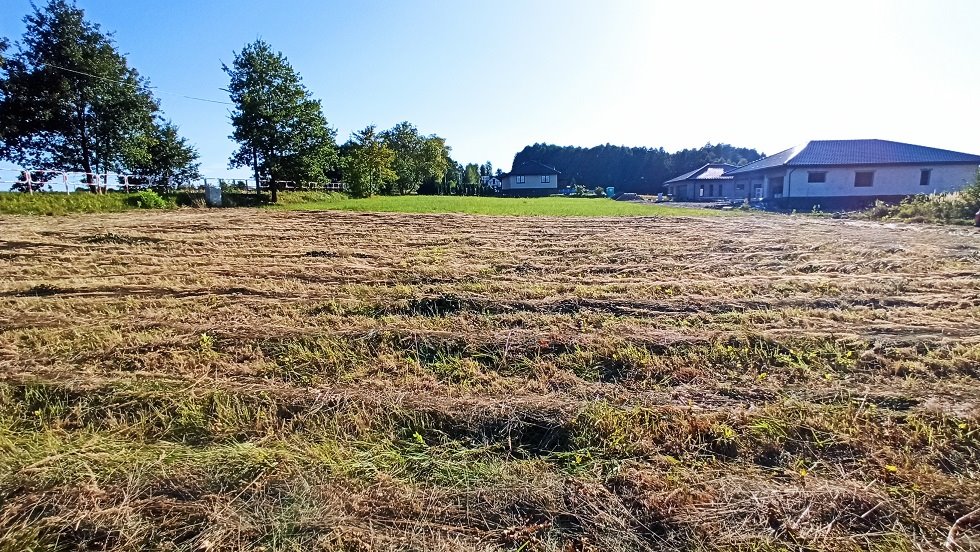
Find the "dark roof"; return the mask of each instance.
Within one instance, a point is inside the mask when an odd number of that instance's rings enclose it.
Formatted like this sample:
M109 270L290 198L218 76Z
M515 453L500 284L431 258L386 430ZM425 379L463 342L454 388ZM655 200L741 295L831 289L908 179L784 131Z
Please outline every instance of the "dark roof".
M771 156L756 160L741 167L729 171L725 174L730 175L745 173L785 165L795 155L805 147L799 146L782 151Z
M802 146L786 150L727 172L727 175L741 174L781 166L834 166L912 164L980 164L980 156L952 151L886 140L871 139L867 140L813 140Z
M737 167L734 165L723 163L709 163L701 167L676 177L663 183L666 184L690 180L727 180L733 178L729 176L724 176L726 172Z
M561 174L558 170L553 167L546 165L536 161L528 161L512 168L512 170L505 175L514 175L518 176L525 175L542 175Z

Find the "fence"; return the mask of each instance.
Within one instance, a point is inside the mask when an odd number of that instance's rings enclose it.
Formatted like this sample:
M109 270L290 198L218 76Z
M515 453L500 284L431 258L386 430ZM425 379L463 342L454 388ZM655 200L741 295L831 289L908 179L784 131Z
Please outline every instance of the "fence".
M0 169L0 188L5 185L9 188L20 185L27 189L28 193L32 193L36 190L41 191L46 186L52 186L53 181L64 185L66 193L70 193L67 173L63 171L49 170L32 170L28 171L16 169Z
M53 192L56 184L59 188L63 186L66 193L72 193L71 184L74 183L80 187L86 187L97 193L106 193L110 186L128 192L134 189L145 187L148 183L146 177L112 173L91 173L68 171L32 169L25 170L0 168L0 190L5 186L9 188L20 187L31 193L42 191L47 187Z
M260 190L268 190L273 181L276 185L278 191L313 191L342 192L344 189L344 182L302 182L279 180L274 181L268 180L262 180ZM202 179L202 187L218 186L224 189L235 189L243 191L256 191L255 181L253 178L241 179L235 179L207 177Z
M72 171L0 168L0 191L18 188L32 194L36 191L59 191L62 186L65 193L72 193L73 189L84 188L96 193L107 193L110 189L128 192L148 188L151 184L151 180L144 176L110 173L89 173ZM186 183L174 183L173 189L201 189L211 186L216 186L226 189L234 189L259 192L268 189L273 180L262 180L257 188L254 178L233 178L205 177ZM312 182L274 181L278 190L287 191L316 191L339 192L344 191L344 184L340 182Z

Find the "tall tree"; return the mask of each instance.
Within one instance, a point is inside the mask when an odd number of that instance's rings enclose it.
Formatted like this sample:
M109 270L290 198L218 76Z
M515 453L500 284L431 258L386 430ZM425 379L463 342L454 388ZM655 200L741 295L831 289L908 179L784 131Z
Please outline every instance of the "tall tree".
M450 164L450 159L451 147L447 146L445 139L434 135L425 137L421 153L421 170L423 182L445 182Z
M453 163L450 157L451 148L447 146L443 138L433 135L425 138L422 149L423 177L422 183L416 192L428 195L442 193L446 193L451 177L450 170Z
M99 25L86 20L83 11L64 0L50 0L43 8L33 7L34 11L25 17L26 30L13 55L5 56L0 67L0 157L22 165L40 169L59 169L89 173L122 172L132 160L146 156L144 135L152 131L154 115L158 110L158 103L147 90L147 83L127 62L109 35L102 32Z
M129 172L133 174L146 177L154 187L167 191L178 184L185 184L200 177L197 150L179 135L177 126L169 121L160 121L154 126L153 133L146 135L145 155L133 162Z
M395 154L394 164L393 168L397 176L390 189L382 190L388 193L406 194L416 192L422 181L422 154L425 140L419 133L415 126L406 121L396 124L393 128L381 134L386 144Z
M322 112L321 103L307 90L300 77L281 52L274 51L268 43L260 39L245 46L241 52L236 54L232 66L222 65L230 80L229 93L236 107L231 116L234 131L231 138L240 144L230 160L230 168L250 166L255 170L257 178L265 177L269 179L273 202L277 201L278 181L285 180L297 182L325 180L337 161L337 152L334 129L330 128Z
M474 187L480 184L480 178L479 165L471 163L465 166L464 175L464 184L468 187Z
M408 194L417 192L423 184L444 180L447 169L450 149L445 143L445 139L435 135L423 136L414 125L405 121L382 133L382 137L387 145L395 154L394 169L398 178L380 192L384 193Z
M393 168L396 156L394 151L380 138L374 126L370 125L360 132L354 133L350 141L343 146L342 165L346 190L352 197L369 197L377 193L399 177Z
M449 158L446 176L445 188L443 193L448 194L459 194L462 188L464 168L462 164L459 163L451 158Z

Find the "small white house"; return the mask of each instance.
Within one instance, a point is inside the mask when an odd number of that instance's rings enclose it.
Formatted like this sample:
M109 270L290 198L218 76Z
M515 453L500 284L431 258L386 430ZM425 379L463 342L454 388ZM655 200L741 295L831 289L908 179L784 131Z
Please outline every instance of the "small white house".
M480 177L482 185L495 189L500 189L502 183L500 179L496 176L482 176Z
M980 161L980 156L952 151L884 140L813 140L802 146L792 148L725 172L724 176L732 178L731 199L745 198L767 200L789 207L820 204L828 207L866 204L878 199L894 201L910 195L949 192L960 190L975 179Z
M558 188L558 180L559 170L535 161L529 161L513 167L511 171L500 176L502 193L529 195L536 195L556 192Z
M734 190L733 177L724 175L726 172L735 169L735 165L724 163L709 163L697 169L674 178L664 183L667 188L667 193L676 201L705 201L731 197Z

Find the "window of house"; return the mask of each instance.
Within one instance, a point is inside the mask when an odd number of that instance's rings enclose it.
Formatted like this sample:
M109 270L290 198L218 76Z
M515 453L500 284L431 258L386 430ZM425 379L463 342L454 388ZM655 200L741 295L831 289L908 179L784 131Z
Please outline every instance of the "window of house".
M699 195L700 197L704 197L705 193L705 189L704 185L700 185L699 188Z
M745 187L745 184L743 183L736 183L735 186L735 190L740 191L744 191Z
M873 187L874 172L872 171L856 171L855 176L854 187Z
M550 175L546 175L548 176L541 176L540 179L540 183L550 183Z
M780 176L778 177L769 177L770 193L775 197L781 197L783 193L784 176Z
M813 172L808 172L808 183L826 183L826 177L827 173L823 171L817 171Z
M928 186L930 184L931 176L931 169L922 169L920 173L920 185L924 186Z
M517 176L517 181L515 181L519 184L521 184L525 183L525 176Z

